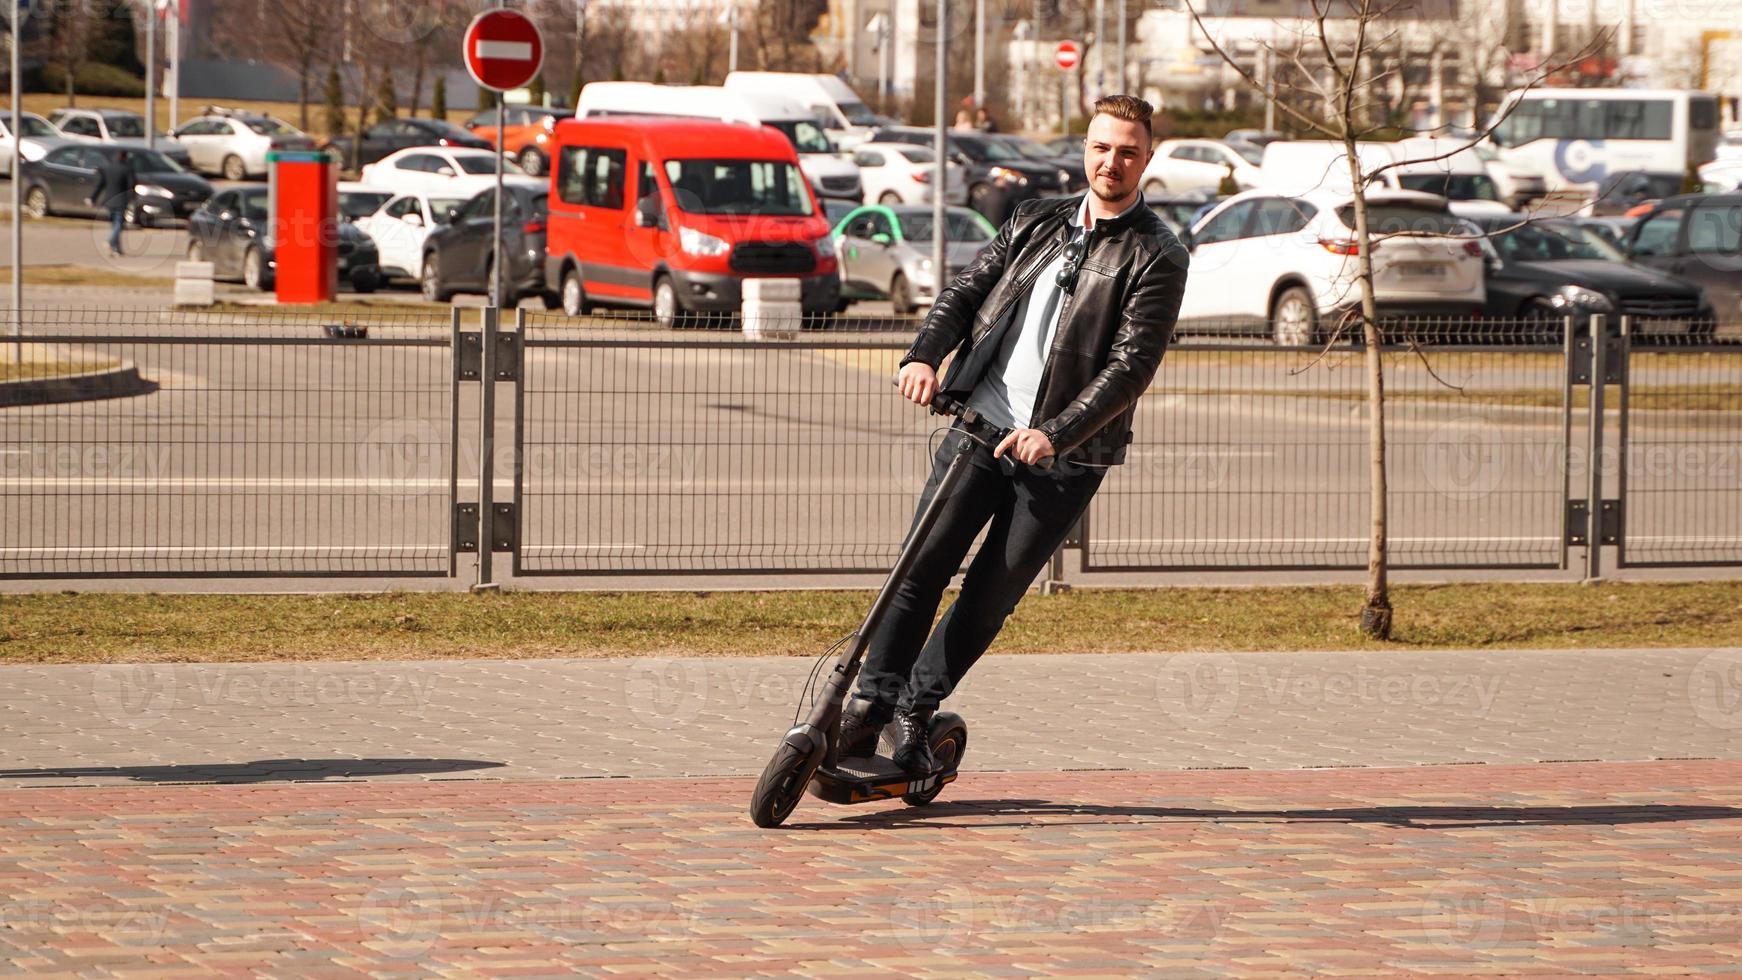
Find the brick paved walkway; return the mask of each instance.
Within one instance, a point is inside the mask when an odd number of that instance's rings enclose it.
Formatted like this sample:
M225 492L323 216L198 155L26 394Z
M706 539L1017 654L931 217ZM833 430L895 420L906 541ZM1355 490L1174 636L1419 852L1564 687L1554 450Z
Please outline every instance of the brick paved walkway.
M809 800L782 831L756 831L743 814L749 782L741 778L228 785L29 789L0 792L0 832L7 842L0 969L89 973L142 968L195 977L219 970L294 975L752 975L1133 975L1738 973L1742 958L1742 762L1677 762L1259 772L968 774L933 808L833 808Z

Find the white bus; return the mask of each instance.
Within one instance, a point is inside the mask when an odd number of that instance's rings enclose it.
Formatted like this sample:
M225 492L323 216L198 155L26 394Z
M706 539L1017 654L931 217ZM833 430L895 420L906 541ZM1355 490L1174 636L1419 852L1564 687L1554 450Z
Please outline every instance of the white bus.
M1719 109L1716 96L1705 92L1680 90L1544 88L1510 92L1500 111L1504 117L1491 136L1502 162L1542 175L1548 191L1594 192L1608 175L1630 172L1681 177L1690 166L1696 167L1714 158L1719 132Z

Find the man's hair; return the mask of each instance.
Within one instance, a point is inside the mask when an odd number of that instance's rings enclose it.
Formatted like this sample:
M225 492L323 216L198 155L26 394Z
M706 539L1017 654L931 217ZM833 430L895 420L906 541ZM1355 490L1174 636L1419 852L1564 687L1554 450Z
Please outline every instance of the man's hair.
M1115 118L1143 125L1150 141L1154 141L1152 123L1153 107L1146 101L1131 95L1117 94L1103 97L1097 100L1094 105L1094 115L1106 114Z

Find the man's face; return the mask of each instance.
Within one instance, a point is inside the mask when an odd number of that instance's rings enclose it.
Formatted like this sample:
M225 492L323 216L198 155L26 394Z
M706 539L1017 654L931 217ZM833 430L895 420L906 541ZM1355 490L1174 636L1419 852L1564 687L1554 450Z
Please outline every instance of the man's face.
M1153 152L1147 130L1142 124L1102 114L1091 119L1085 142L1085 172L1092 192L1104 201L1116 201L1127 197L1135 191Z

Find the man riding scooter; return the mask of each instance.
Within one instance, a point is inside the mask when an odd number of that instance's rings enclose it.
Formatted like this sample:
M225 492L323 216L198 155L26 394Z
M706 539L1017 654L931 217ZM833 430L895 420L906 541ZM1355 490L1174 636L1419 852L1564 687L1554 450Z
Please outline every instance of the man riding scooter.
M1172 334L1187 276L1188 252L1142 199L1137 185L1153 151L1151 105L1130 95L1116 95L1097 100L1084 145L1089 191L1084 196L1024 201L971 266L940 292L902 363L897 381L903 397L925 406L941 391L966 404L991 424L1012 430L996 447L976 446L968 472L949 499L871 637L856 691L840 718L839 756L870 756L883 726L896 720L895 762L910 774L932 770L928 732L933 714L986 649L1098 489L1109 467L1123 462L1137 402L1151 383ZM932 630L942 594L976 536L990 522L985 541L965 575L958 598ZM954 429L939 448L918 508L923 514L966 432ZM953 350L955 357L940 387L935 370Z

